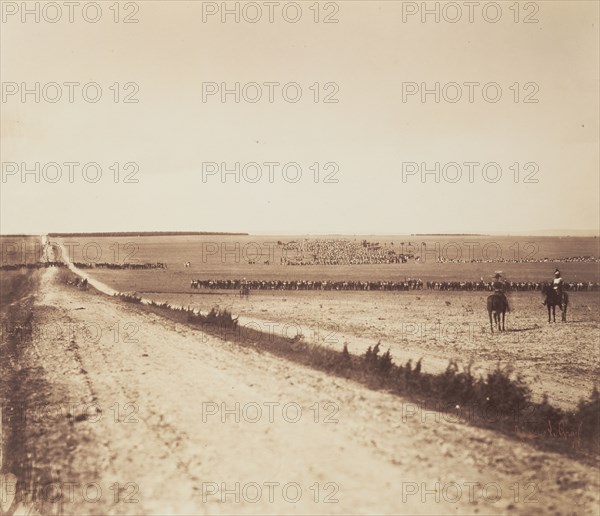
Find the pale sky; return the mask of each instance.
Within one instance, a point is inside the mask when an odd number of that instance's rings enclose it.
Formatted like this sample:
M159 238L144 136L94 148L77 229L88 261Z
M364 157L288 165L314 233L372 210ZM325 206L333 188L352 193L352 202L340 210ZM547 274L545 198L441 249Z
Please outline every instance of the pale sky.
M321 2L320 19L330 13L339 23L314 23L314 1L300 2L303 17L296 23L286 22L277 7L269 24L267 4L260 2L264 18L256 23L213 15L203 22L203 1L138 1L137 24L114 23L111 2L102 2L102 19L88 24L76 8L73 23L68 22L68 8L62 1L63 20L49 24L54 11L41 12L40 24L11 11L22 3L2 1L1 74L3 89L1 128L2 171L0 233L39 233L57 231L217 231L386 234L544 231L550 229L599 230L599 2L587 1L521 2L520 23L514 23L513 1L501 3L501 18L495 23L486 22L478 8L469 24L467 6L461 1L463 19L455 23L429 16L422 24L419 12L402 22L410 3L394 1ZM254 104L213 95L203 102L203 83L227 83L231 89L236 82L262 84L263 99ZM262 179L254 183L216 174L202 180L203 163L261 163ZM463 177L455 183L416 173L403 179L403 162L425 163L432 170L435 163L460 163ZM464 97L456 103L415 95L402 99L406 83L433 85L459 84ZM33 89L35 82L61 84L63 98L55 103L21 96L22 83ZM61 163L62 178L55 183L29 174L22 183L22 163L32 170L36 164ZM299 83L303 97L296 103L286 102L276 87L273 103L269 103L266 82ZM98 162L103 171L98 183L85 182L79 166L70 184L66 162ZM469 103L466 82L498 83L503 95L497 103L487 102L474 85L474 103ZM69 103L67 82L100 84L103 97L96 103L86 102L77 86L73 103ZM479 166L470 183L465 162L498 163L503 173L497 183L485 182ZM286 182L278 166L271 184L265 162L298 163L303 174L297 183ZM138 163L137 183L114 182L112 164ZM121 100L126 82L137 83L136 103L114 103L112 85L119 82ZM326 162L337 164L336 183L323 183ZM320 98L332 92L338 103L313 102L314 84L319 82ZM320 163L320 182L314 181L313 163ZM536 184L522 182L535 169ZM521 23L529 13L539 23ZM519 163L519 182L515 182L515 163ZM529 93L538 103L522 102ZM47 97L54 96L56 89L46 88Z

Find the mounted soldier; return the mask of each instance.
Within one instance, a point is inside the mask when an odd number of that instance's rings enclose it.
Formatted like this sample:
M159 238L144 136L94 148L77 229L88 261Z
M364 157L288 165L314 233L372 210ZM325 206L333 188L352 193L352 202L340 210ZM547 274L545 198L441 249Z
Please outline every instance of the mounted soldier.
M509 303L504 291L504 283L502 280L502 276L500 272L496 272L494 276L494 280L492 285L493 287L494 294L501 296L504 300L506 304L506 311L510 313Z
M562 321L566 323L567 312L569 301L569 296L564 290L564 281L559 270L556 268L554 273L554 277L551 284L545 284L542 288L542 292L545 297L543 305L547 306L548 312L548 322L555 321L555 307L558 306L562 312Z
M554 294L557 305L562 305L564 285L564 281L558 268L556 268L554 274L551 284L552 290L550 291ZM545 305L547 304L548 298L542 303Z
M556 268L554 273L554 277L552 283L553 288L557 296L557 298L562 304L564 284L564 281L558 268Z

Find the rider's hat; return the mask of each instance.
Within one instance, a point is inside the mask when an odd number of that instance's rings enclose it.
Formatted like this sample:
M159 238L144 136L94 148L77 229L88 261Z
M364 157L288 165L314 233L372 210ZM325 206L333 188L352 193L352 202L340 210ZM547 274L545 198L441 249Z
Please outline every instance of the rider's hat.
M560 271L557 269L555 269L554 275L556 276L560 276Z
M497 278L495 279L501 278L501 274L500 272L496 272L494 277Z

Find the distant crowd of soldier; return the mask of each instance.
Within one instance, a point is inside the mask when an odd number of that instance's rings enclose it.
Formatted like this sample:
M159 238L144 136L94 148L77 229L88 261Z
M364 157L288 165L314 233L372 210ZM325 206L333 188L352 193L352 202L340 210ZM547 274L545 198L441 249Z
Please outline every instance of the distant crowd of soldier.
M301 241L296 241L285 243L279 242L282 248L282 255L279 262L284 265L344 265L377 264L407 263L409 259L415 258L413 254L403 253L398 253L391 247L385 244L381 245L377 242L341 240L306 239Z
M162 262L152 263L118 263L102 262L98 263L90 262L74 262L75 267L83 269L101 268L108 269L123 269L127 270L150 269L167 269L167 264Z
M600 263L600 258L592 256L572 256L574 257L552 258L523 258L519 259L509 258L485 259L473 259L469 260L463 259L455 259L439 257L434 261L437 263L459 263L463 264L468 263L578 263ZM416 261L419 261L418 256Z
M64 267L67 265L63 262L53 261L46 261L44 262L21 263L15 264L4 264L0 265L0 270L19 270L24 268L29 269L36 269L54 267Z
M494 281L430 281L424 282L420 279L409 279L402 281L363 281L353 280L345 281L339 280L335 281L329 280L318 281L308 280L262 280L228 279L191 280L190 289L237 290L245 285L252 290L301 290L372 291L399 291L420 290L424 289L446 291L494 291ZM548 283L527 281L518 282L514 281L503 281L504 291L539 291ZM596 282L564 282L564 289L571 291L596 291L600 289L600 284Z
M427 281L426 288L431 290L460 291L490 291L494 290L494 281ZM502 281L503 291L541 291L544 286L549 284L549 282L515 281ZM564 290L575 291L597 291L600 287L600 282L564 282Z
M102 262L98 263L90 262L74 262L74 266L81 269L92 269L96 268L113 269L138 270L139 269L166 269L168 264L159 262L157 263L116 263ZM40 261L39 262L12 264L6 264L0 265L0 270L17 270L25 268L30 269L36 269L52 267L66 267L66 263L61 261Z
M409 279L402 281L357 281L309 280L228 280L224 279L206 280L192 280L190 284L190 288L195 289L239 289L243 286L247 286L252 290L365 290L421 290L423 287L423 281L419 279Z
M366 240L324 239L304 239L297 241L285 242L277 241L283 255L278 259L281 265L298 266L325 265L401 264L411 261L418 263L428 262L443 263L570 263L578 262L585 263L600 263L600 258L593 256L576 256L559 258L507 257L502 257L499 246L497 246L500 255L493 258L470 256L470 253L465 253L468 257L459 256L455 257L449 256L452 250L446 251L438 245L428 249L426 241L420 244L412 242L388 243L370 242ZM451 245L452 249L456 251L457 245ZM247 263L256 263L253 259Z

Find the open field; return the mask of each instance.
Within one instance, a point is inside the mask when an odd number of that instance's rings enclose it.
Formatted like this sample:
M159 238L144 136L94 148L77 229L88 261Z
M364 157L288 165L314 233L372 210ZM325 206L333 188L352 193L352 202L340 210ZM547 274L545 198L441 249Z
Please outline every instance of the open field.
M0 235L0 265L23 264L29 264L38 262L42 256L43 249L41 245L40 238L36 236L12 236Z
M304 514L447 514L564 513L593 514L599 501L596 457L583 458L574 443L558 453L539 443L478 427L436 410L425 410L413 400L320 371L260 350L242 346L98 292L66 284L73 271L52 267L42 270L1 272L2 300L2 375L0 405L17 408L28 417L18 419L4 414L3 466L21 482L16 498L17 510L52 514L285 514L300 511ZM200 266L184 268L175 248L160 243L161 251L141 255L143 263L168 260L168 268L149 271L91 269L84 272L118 290L143 293L143 297L206 310L216 305L231 309L243 326L253 324L265 331L286 327L289 338L299 331L309 341L359 355L379 340L398 363L422 358L425 371L442 372L451 359L474 364L476 373L509 364L522 375L538 400L547 392L551 403L571 411L580 397L588 397L598 375L599 292L572 292L569 322L548 325L538 292L512 293L512 312L507 318L507 333L490 335L484 304L486 293L421 291L399 292L252 292L248 300L240 299L236 292L189 290L189 278L198 277ZM292 506L276 490L274 503L264 496L256 503L220 497L223 483L229 488L237 484L298 482L305 494ZM206 407L264 406L298 404L305 416L295 425L281 417L254 422L207 412ZM104 494L92 504L76 488L72 499L57 502L43 495L44 485L97 483ZM463 497L423 503L420 490L462 485ZM466 496L471 484L500 486L500 497ZM34 331L26 335L4 330L31 317ZM246 274L253 266L246 264L236 271L221 263L222 278ZM272 270L306 273L313 267L259 266ZM339 267L319 267L321 273L339 274ZM322 423L335 407L335 424ZM315 484L324 490L317 503L313 494ZM218 262L203 277L217 277ZM334 503L322 504L325 495L332 495ZM371 266L355 266L353 275ZM315 424L315 407L320 408L319 423ZM101 248L111 252L110 243L102 242ZM52 408L40 418L40 407ZM383 270L407 265L376 266ZM418 495L406 495L416 485ZM96 329L92 339L85 328Z
M254 291L248 300L240 299L236 292L208 292L204 294L152 294L144 296L159 301L167 300L175 305L188 306L206 312L213 306L225 307L242 317L242 321L259 321L265 331L272 328L291 337L300 332L309 340L341 349L346 343L351 353L359 354L380 341L384 350L389 348L398 363L423 358L423 368L428 371L443 371L450 360L460 360L464 365L472 361L479 370L491 370L498 364L510 364L523 376L539 398L546 392L552 402L564 407L570 407L580 398L588 398L600 373L600 351L598 345L600 330L600 293L572 293L568 323L548 324L546 311L539 293L512 293L512 311L507 317L507 333L491 335L485 305L486 293L462 292L258 292Z
M245 277L249 279L321 279L398 280L408 277L430 280L478 280L482 277L488 280L497 269L503 270L507 279L517 281L541 281L550 279L555 267L560 268L566 281L600 281L600 264L585 262L554 263L542 260L561 259L578 256L600 256L600 243L597 238L581 237L477 237L473 236L439 237L392 236L320 237L330 239L344 239L392 244L397 252L412 253L422 258L418 263L413 260L400 264L328 265L285 266L279 263L283 255L294 258L294 251L288 252L276 243L302 240L297 236L250 236L112 237L54 237L49 240L63 243L72 262L88 263L167 263L169 277L160 279L151 276L131 276L132 282L139 286L122 290L160 291L162 284L188 286L191 279L224 279ZM479 260L473 263L458 263L451 261L458 257L464 260ZM184 267L184 262L190 262L190 267ZM524 260L518 264L512 260Z
M424 369L436 371L443 370L451 359L467 364L472 361L482 371L489 370L499 363L512 365L529 382L538 398L547 393L552 401L563 407L572 406L579 399L589 395L599 374L600 292L572 292L567 325L549 325L540 292L514 292L510 294L512 311L507 317L507 333L491 336L485 303L488 293L419 291L399 292L283 292L253 291L249 300L240 300L237 291L190 290L190 279L242 278L252 279L389 280L417 277L424 280L488 278L500 267L507 277L516 280L549 280L556 265L560 267L566 280L584 279L600 281L599 264L578 262L558 263L422 263L324 266L290 266L245 262L243 249L250 250L255 242L264 251L281 251L277 241L289 241L294 238L281 236L262 241L250 236L197 237L145 237L121 240L110 237L71 241L73 254L79 260L85 260L84 248L98 248L103 256L123 257L125 250L141 262L165 262L168 268L149 271L92 269L91 275L119 292L136 292L146 298L207 311L215 305L229 309L243 321L259 321L264 326L277 323L279 331L300 332L317 342L339 348L347 344L351 353L360 354L379 341L399 361L424 359ZM451 244L464 249L498 245L504 255L533 246L540 255L551 259L575 256L597 256L598 239L592 238L458 237L420 237L430 249ZM398 246L416 237L394 237L392 241ZM356 237L381 243L385 237Z

